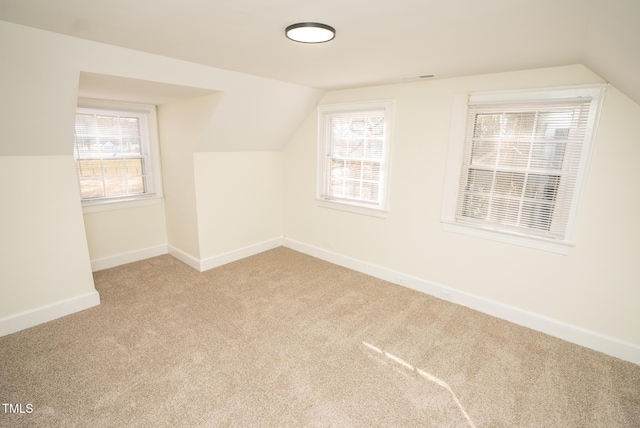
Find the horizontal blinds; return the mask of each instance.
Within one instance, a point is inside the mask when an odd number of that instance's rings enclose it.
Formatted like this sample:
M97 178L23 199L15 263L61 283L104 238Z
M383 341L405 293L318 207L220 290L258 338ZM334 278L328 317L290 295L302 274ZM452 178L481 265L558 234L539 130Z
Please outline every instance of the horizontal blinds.
M484 224L500 229L519 230L554 238L563 238L572 208L573 194L580 167L589 118L590 97L549 102L494 104L482 103L469 105L462 173L457 203L457 220Z
M382 171L385 153L385 110L383 108L363 111L325 113L324 118L324 181L322 197L329 199L352 201L365 204L376 205L381 204L382 192L381 186L382 178Z
M82 199L111 198L147 194L149 181L147 177L148 151L147 146L146 119L145 114L96 110L81 108L76 115L74 152Z

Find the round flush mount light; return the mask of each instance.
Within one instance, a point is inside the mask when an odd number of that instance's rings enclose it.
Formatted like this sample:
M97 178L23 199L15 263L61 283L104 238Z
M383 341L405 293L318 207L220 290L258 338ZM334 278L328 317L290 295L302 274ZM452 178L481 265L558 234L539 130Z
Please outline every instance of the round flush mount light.
M335 36L335 29L329 25L312 22L304 22L302 23L298 23L288 26L285 31L286 37L294 41L302 43L323 43L332 40Z

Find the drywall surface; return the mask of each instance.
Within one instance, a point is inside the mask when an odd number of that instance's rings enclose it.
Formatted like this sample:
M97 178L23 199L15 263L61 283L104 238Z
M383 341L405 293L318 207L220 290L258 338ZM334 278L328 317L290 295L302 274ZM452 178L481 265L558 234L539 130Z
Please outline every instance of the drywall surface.
M0 156L0 197L2 201L0 212L0 288L2 296L0 300L0 319L35 308L50 305L95 291L90 266L74 167L74 159L70 156Z
M282 236L283 201L282 164L282 152L235 152L233 153L196 153L195 158L196 187L201 258L205 259L270 240Z
M285 150L284 234L286 238L470 294L510 307L640 346L640 313L636 308L640 298L639 229L636 215L640 207L640 194L637 190L636 163L640 155L640 107L612 86L608 88L577 222L576 244L567 256L443 231L440 221L453 98L454 94L481 91L538 88L603 82L585 66L576 66L335 91L326 94L320 104L386 99L395 100L395 110L392 128L389 214L383 219L319 207L315 203L317 117L311 112Z
M73 294L94 290L89 252L73 161L74 121L80 74L86 73L203 89L223 95L224 103L218 103L214 112L208 111L206 135L189 147L174 148L180 159L192 158L195 147L200 151L277 151L283 147L322 94L319 90L210 67L71 37L0 21L0 52L2 59L0 86L0 155L3 165L2 176L4 181L0 197L10 210L3 213L2 227L9 230L0 242L0 253L12 255L7 260L0 287L3 296L0 317L27 311L68 298ZM108 232L117 228L122 213L87 217L88 235L95 258L119 257L121 251L140 251L164 239L165 232L170 245L172 240L197 257L199 251L195 199L191 198L186 213L180 213L180 195L195 195L193 170L178 172L174 163L165 179L167 232L162 229L163 213L155 210L145 212L131 211L127 214L135 224L148 214L153 228L119 246L109 240L123 237ZM44 178L45 184L37 184L26 172L41 168L32 176ZM24 266L32 270L20 278ZM56 268L46 273L46 268L54 264ZM177 144L185 142L179 138L172 141ZM179 241L184 234L186 242Z

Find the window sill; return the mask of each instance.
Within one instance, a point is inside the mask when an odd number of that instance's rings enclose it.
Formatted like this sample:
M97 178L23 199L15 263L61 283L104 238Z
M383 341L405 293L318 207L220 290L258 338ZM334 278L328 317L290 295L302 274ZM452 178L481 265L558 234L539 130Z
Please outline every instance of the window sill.
M338 202L330 200L320 199L316 199L317 206L324 208L328 208L343 211L364 215L380 218L387 218L388 211L371 207L354 204L343 202Z
M83 214L134 208L161 204L164 200L162 196L150 196L129 198L106 200L84 201L82 202Z
M444 231L457 233L496 241L504 243L526 247L566 255L568 255L570 250L574 244L564 241L559 241L540 237L530 236L496 230L492 229L477 227L455 223L450 221L442 220L442 227Z

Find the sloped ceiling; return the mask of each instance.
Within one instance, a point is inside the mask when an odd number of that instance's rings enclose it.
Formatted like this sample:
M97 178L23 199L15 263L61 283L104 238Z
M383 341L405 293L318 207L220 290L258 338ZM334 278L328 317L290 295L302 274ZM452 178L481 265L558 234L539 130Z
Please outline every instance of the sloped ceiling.
M55 0L0 0L0 19L15 23L109 44L158 54L202 64L322 89L335 89L401 81L426 74L441 78L583 63L640 104L640 97L640 0L324 0L315 2L296 0ZM316 21L335 26L337 38L329 43L317 45L295 44L284 37L284 27L300 21Z
M156 105L164 104L188 98L196 97L214 93L214 91L198 88L147 81L85 72L81 72L79 80L78 97L83 98L135 103L142 103Z

